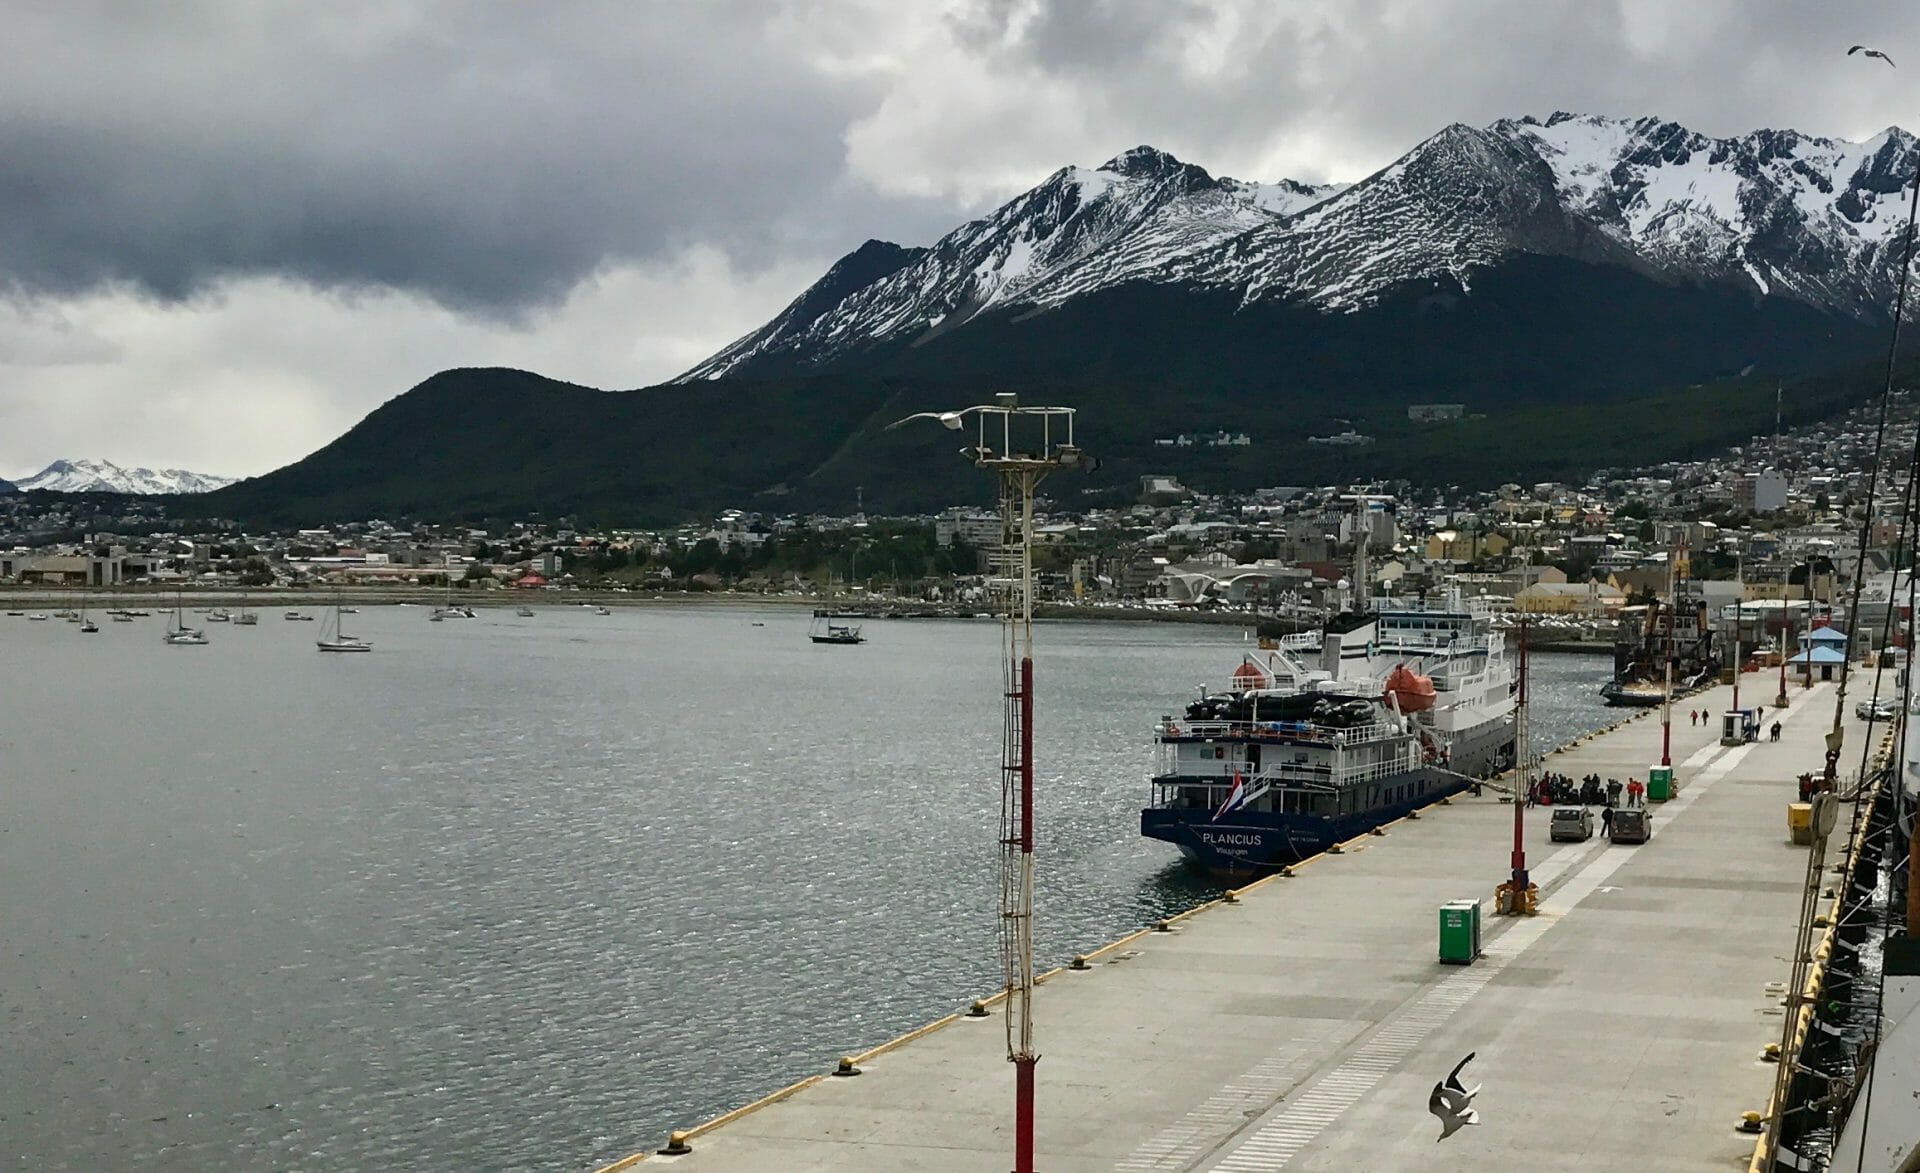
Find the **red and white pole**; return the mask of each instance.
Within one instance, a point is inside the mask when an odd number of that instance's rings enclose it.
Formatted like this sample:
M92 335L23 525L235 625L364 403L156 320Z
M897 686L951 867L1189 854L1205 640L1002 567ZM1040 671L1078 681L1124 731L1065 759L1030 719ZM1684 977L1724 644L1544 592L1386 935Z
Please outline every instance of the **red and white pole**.
M1524 811L1532 783L1526 716L1528 700L1528 621L1523 616L1519 625L1519 676L1517 702L1515 748L1514 829L1511 865L1514 906L1516 910L1523 907L1530 883L1524 848Z
M1675 627L1677 615L1677 564L1679 552L1685 549L1684 533L1679 541L1670 545L1668 554L1666 616L1666 634L1664 658L1664 688L1662 710L1662 733L1661 766L1671 767L1671 735L1674 661L1675 657Z
M1034 833L1033 796L1033 729L1034 691L1032 658L1027 655L1020 662L1020 835L1022 902L1027 915L1019 927L1023 938L1020 962L1024 987L1021 993L1023 1000L1031 997L1032 969L1031 932ZM1022 1012L1023 1037L1011 1059L1016 1067L1016 1096L1015 1173L1034 1173L1035 1068L1039 1057L1031 1051L1030 1019Z

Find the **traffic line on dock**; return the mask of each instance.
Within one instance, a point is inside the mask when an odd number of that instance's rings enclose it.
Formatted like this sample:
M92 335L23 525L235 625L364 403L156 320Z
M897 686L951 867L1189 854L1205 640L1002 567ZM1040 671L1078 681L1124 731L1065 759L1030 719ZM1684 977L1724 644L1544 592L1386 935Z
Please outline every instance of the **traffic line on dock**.
M1168 1173L1189 1168L1193 1161L1220 1144L1220 1139L1245 1123L1250 1114L1264 1111L1310 1071L1315 1061L1336 1033L1331 1024L1320 1030L1292 1039L1281 1049L1224 1086L1159 1134L1137 1153L1115 1165L1116 1173Z
M1212 1168L1219 1173L1264 1173L1281 1168L1363 1097L1499 972L1500 965L1487 965L1459 971L1428 990L1411 1008L1396 1016L1388 1027L1375 1032L1366 1044L1260 1128Z

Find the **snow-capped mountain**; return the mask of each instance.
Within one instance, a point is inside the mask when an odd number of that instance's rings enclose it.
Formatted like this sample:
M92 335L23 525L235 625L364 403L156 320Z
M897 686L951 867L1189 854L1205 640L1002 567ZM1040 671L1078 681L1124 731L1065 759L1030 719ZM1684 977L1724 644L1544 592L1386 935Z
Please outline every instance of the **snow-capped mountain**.
M1887 318L1899 269L1902 184L1920 158L1913 135L1894 127L1860 144L1772 129L1719 140L1655 118L1625 119L1558 113L1547 119L1504 119L1487 127L1449 126L1382 170L1354 184L1253 183L1221 178L1150 147L1137 147L1094 169L1064 167L1040 185L923 249L869 240L773 320L687 372L682 381L776 369L814 370L874 348L923 344L985 318L1022 322L1104 290L1148 286L1228 295L1242 309L1263 305L1338 315L1356 313L1408 289L1428 288L1471 301L1477 276L1531 256L1617 268L1664 286L1696 285L1733 291L1756 303L1783 301L1863 325Z
M104 460L61 460L53 462L36 474L18 480L15 485L20 491L45 490L64 492L107 492L127 494L175 494L207 492L234 483L237 478L215 476L176 469L125 468Z

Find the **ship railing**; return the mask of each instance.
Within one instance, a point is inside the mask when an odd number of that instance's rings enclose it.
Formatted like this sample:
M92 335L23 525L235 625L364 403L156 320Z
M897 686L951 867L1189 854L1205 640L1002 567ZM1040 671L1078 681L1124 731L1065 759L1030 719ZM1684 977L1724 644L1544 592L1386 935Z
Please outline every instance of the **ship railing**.
M1390 759L1349 766L1341 770L1335 780L1335 785L1341 787L1407 772L1421 763L1416 755L1411 760L1396 755Z
M1443 689L1447 691L1461 691L1488 683L1493 677L1492 669L1482 669L1481 671L1458 677L1445 674L1433 674L1432 679L1437 689Z
M1319 650L1322 646L1323 636L1317 632L1304 632L1281 636L1278 642L1281 649L1291 652Z
M1166 721L1155 732L1160 739L1187 738L1207 738L1291 741L1304 741L1318 744L1349 745L1383 740L1405 735L1404 731L1388 721L1377 721L1357 726L1332 726L1296 721Z
M1383 760L1346 766L1337 770L1331 763L1285 763L1266 768L1244 777L1248 803L1275 791L1321 795L1337 795L1355 785L1408 772L1421 764L1418 755L1396 755ZM1151 781L1155 789L1155 804L1162 806L1178 805L1180 796L1203 790L1205 804L1215 806L1224 801L1233 786L1232 774L1205 778L1169 773L1155 776Z

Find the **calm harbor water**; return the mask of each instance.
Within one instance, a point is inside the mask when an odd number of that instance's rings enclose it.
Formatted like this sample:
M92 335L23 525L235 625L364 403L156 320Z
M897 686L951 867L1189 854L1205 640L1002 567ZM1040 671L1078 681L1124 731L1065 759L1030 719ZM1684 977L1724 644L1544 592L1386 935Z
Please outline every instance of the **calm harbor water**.
M160 615L82 637L69 624L0 620L0 945L1 1154L18 1169L579 1169L629 1152L994 990L998 633L988 622L874 621L859 648L811 646L804 612L667 607L619 609L605 618L568 606L433 625L424 608L381 606L347 620L377 648L364 657L316 654L317 623L287 623L269 609L257 629L212 625L210 647L163 647ZM1153 718L1180 706L1198 683L1222 684L1244 645L1237 630L1173 624L1047 623L1040 629L1038 950L1048 965L1217 893L1137 833ZM1610 718L1595 696L1605 657L1534 656L1537 743L1552 745Z

